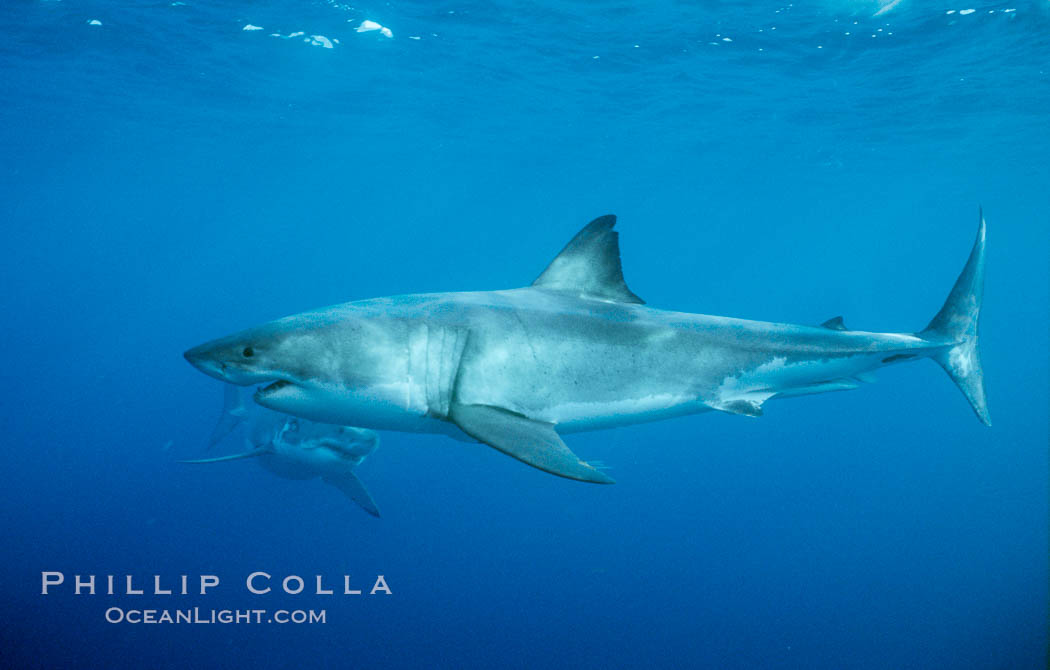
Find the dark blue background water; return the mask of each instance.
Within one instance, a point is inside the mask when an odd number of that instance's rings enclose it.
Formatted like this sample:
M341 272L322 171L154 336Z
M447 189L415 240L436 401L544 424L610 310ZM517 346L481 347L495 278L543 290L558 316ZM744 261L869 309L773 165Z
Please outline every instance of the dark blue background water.
M935 6L907 0L877 17L878 3L405 2L350 7L331 2L65 1L6 2L0 10L0 311L3 315L2 663L15 666L421 667L1024 668L1044 666L1047 646L1048 225L1050 221L1050 14L1046 3ZM530 282L579 227L599 214L618 213L627 282L654 307L812 324L841 313L854 329L908 331L922 328L941 305L971 246L980 203L988 219L988 270L981 342L994 427L982 428L944 373L928 362L884 370L878 384L857 391L771 403L761 420L711 414L568 438L580 457L606 461L617 486L590 486L547 476L482 446L392 432L359 471L384 513L373 520L323 485L280 481L247 462L195 468L174 463L200 454L222 403L219 384L189 367L179 354L199 342L300 310L376 295L521 286ZM109 606L328 609L324 626L134 626L105 624L102 612ZM224 583L205 597L39 595L43 570L140 576L218 574ZM249 596L242 581L253 570L369 582L382 572L394 596ZM280 36L298 31L340 40L330 48ZM394 37L353 31L366 18L389 27Z

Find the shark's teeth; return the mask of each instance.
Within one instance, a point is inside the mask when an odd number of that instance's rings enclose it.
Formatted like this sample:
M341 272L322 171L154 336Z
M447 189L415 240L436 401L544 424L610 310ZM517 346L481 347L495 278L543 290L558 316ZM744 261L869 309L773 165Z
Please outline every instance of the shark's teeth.
M264 393L268 393L276 391L284 387L292 384L292 382L285 380L281 379L276 381L260 390Z

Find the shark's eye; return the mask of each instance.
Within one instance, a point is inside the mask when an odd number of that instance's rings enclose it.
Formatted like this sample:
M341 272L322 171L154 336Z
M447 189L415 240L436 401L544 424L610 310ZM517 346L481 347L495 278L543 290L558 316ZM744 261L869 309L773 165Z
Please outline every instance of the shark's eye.
M254 351L252 347L249 346L244 349L242 353L244 357L251 357L254 355Z

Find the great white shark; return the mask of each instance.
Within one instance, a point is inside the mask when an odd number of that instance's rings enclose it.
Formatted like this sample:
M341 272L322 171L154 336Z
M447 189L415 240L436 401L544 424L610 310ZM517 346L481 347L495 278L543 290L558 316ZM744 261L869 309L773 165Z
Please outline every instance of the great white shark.
M978 347L978 326L984 282L985 221L980 215L976 243L946 302L924 330L914 333L875 333L848 329L839 316L819 326L782 324L648 308L624 283L614 215L594 219L573 238L529 287L505 290L419 294L363 300L297 314L200 345L184 353L186 360L208 375L235 385L267 384L253 396L264 407L314 421L389 430L438 433L481 442L548 473L587 482L614 483L610 477L580 459L565 445L560 434L634 424L712 410L758 417L769 399L857 388L881 367L928 357L948 372L984 425L990 425Z
M273 474L286 479L297 480L320 479L338 490L373 516L379 517L378 507L355 472L362 461L376 449L380 438L374 431L353 427L311 422L258 407L253 411L244 405L238 386L227 385L225 392L223 412L209 442L211 448L241 425L246 428L245 442L249 448L245 452L219 457L179 461L192 464L206 464L251 459Z

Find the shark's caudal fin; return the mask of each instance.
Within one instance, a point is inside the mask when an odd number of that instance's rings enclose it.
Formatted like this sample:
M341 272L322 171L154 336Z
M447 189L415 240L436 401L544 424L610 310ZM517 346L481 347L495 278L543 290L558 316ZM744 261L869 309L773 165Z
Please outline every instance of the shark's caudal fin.
M980 218L976 241L966 264L942 308L919 336L936 343L941 343L946 346L930 356L940 364L967 398L978 418L986 425L991 425L985 394L982 370L978 346L978 327L983 295L985 256L985 223L982 211Z

